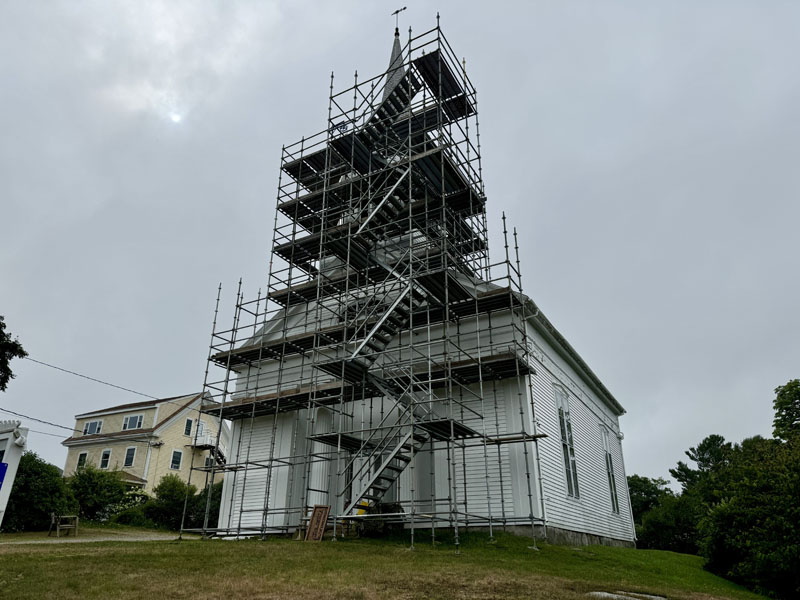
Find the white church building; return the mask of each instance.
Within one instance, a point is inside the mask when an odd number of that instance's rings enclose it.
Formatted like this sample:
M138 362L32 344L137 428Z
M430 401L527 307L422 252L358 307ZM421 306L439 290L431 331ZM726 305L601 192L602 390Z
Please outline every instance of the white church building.
M233 537L306 532L314 507L321 508L330 536L351 535L377 523L403 526L414 539L452 531L456 541L466 528L507 529L555 542L633 544L635 537L623 458L619 420L625 410L521 287L516 231L508 232L503 218L504 257L490 261L475 87L438 27L403 41L396 30L388 71L336 92L333 76L325 130L284 148L268 280L265 291L246 301L239 293L231 326L215 319L205 391L215 400L204 410L230 422L232 430L227 463L197 467L193 482L225 482L216 528L205 524L204 534Z

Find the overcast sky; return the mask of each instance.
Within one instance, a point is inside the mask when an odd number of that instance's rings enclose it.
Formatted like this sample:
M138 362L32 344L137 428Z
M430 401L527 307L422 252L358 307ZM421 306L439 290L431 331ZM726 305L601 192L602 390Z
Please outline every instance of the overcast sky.
M425 2L404 0L401 29L428 30L441 10L443 30L478 88L482 145L493 254L500 258L501 210L520 228L523 284L534 299L629 412L621 419L627 472L663 477L688 448L712 432L733 440L771 432L773 388L800 375L800 284L798 262L800 111L800 2L673 1ZM33 358L157 396L172 396L201 390L217 285L223 282L223 320L227 325L239 276L249 297L265 282L281 146L325 128L330 71L347 87L356 69L363 78L381 72L388 65L397 1L277 2L188 1L56 2L17 0L0 4L0 312ZM0 397L1 407L71 426L75 414L141 398L25 361L13 362L17 377ZM62 468L67 453L58 438L32 432L28 447ZM35 430L59 433L51 427L26 421Z

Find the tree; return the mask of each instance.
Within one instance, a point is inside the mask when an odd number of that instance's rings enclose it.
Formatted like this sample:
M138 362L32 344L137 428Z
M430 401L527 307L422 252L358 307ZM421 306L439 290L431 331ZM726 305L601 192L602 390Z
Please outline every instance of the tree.
M797 500L800 496L800 439L796 438L787 443L757 437L745 440L738 446L727 469L730 476L726 478L726 498L711 508L706 518L701 521L702 549L707 559L706 567L713 572L762 592L787 599L800 597L800 505Z
M698 445L685 452L688 457L698 465L697 469L691 468L681 460L675 469L670 469L670 474L682 484L683 490L687 490L699 482L707 475L722 467L727 463L731 450L731 444L725 441L723 436L716 434L712 434L703 439Z
M118 471L102 471L91 466L87 466L78 470L67 482L78 503L81 517L91 520L102 520L108 518L114 507L124 500L127 491Z
M775 413L773 424L773 433L774 437L785 441L800 434L800 379L794 379L775 389L776 396L773 402Z
M10 380L15 377L10 367L10 363L13 358L23 358L28 355L16 337L12 339L11 334L5 330L6 326L4 321L4 317L0 314L0 391L5 391Z
M60 470L55 466L44 461L31 451L22 454L3 520L3 529L7 531L42 530L49 529L51 513L68 514L76 510L76 503L65 483Z
M670 482L662 478L650 478L634 474L627 477L632 510L635 523L642 524L642 517L649 511L658 505L661 499L666 496L673 496L673 491L666 487Z

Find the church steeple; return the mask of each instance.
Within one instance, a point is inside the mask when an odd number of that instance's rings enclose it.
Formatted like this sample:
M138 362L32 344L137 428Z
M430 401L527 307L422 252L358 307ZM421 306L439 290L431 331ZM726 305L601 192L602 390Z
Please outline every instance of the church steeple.
M403 66L402 50L400 40L399 28L396 26L390 59L389 66L387 70L387 81L385 86L382 100L385 100L390 93L403 77L404 73Z

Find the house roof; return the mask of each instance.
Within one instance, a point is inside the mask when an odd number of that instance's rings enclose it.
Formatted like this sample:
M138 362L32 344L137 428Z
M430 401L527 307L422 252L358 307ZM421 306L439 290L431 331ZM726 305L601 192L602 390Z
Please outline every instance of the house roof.
M117 405L80 414L74 416L78 419L84 418L110 412L118 412L156 406L163 403L175 401L179 401L184 398L194 397L200 394L194 394L184 395L131 403Z
M153 428L128 429L128 430L105 433L71 436L62 441L62 445L68 445L88 443L96 441L134 438L152 435L168 421L172 419L190 405L202 397L202 393L160 399L151 403L134 403L100 410L76 416L76 419L115 412L119 412L129 409L141 408L150 405L154 406L168 402L179 404L179 408L162 419Z
M121 479L124 481L126 481L139 484L140 483L142 484L147 483L147 480L122 470L123 471L119 471Z

